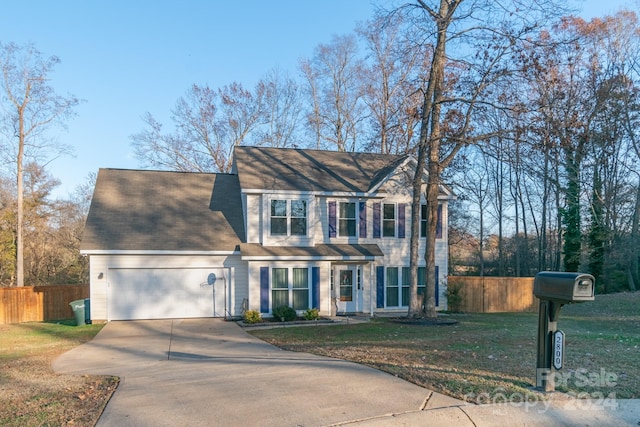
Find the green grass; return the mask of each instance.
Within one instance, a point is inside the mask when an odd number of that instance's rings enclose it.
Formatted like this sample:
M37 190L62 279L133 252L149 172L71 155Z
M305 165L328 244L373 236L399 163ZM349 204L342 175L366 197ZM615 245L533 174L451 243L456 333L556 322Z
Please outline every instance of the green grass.
M426 326L399 324L384 318L377 318L363 324L298 327L250 331L256 336L288 350L308 352L355 361L377 368L423 386L455 397L476 401L501 395L516 399L545 398L533 390L536 382L537 313L497 313L493 314L450 314L445 316L458 321L456 325ZM594 302L564 306L561 311L558 326L566 335L565 364L560 373L567 380L557 382L556 390L585 397L639 398L640 391L640 292L632 294L599 295Z
M103 326L98 324L76 327L74 321L63 321L54 323L29 323L0 325L0 393L0 426L59 426L63 425L86 426L93 426L118 383L118 379L113 377L60 375L53 373L50 366L53 359L62 353L93 338Z
M58 322L35 322L7 325L0 325L0 329L3 338L0 342L0 360L9 360L23 357L45 349L73 347L92 339L103 326L99 324L76 327L74 320L63 320Z

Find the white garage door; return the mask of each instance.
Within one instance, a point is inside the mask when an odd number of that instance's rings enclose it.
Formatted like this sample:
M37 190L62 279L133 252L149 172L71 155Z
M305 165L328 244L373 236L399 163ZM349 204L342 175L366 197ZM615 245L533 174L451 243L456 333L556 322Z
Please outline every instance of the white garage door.
M159 319L173 318L224 317L226 308L226 297L227 269L219 268L168 269L156 268L152 269L109 269L108 316L109 320Z

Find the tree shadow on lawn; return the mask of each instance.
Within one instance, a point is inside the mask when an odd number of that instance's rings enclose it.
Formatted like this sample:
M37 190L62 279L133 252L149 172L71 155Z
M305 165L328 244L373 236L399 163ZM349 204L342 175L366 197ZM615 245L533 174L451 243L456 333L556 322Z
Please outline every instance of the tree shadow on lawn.
M441 326L454 325L459 323L458 320L453 319L449 318L443 318L439 317L433 318L406 317L405 317L395 317L387 319L391 322L406 325L429 326Z

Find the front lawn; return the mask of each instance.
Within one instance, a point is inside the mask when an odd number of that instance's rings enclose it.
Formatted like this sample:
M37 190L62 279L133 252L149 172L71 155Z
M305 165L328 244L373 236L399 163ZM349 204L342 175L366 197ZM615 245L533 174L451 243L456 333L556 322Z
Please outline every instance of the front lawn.
M0 325L0 426L94 426L108 400L118 384L118 379L114 377L62 375L54 374L50 366L53 359L64 352L93 338L104 325L91 325L76 327L72 320L58 323L29 323Z
M346 325L294 327L250 331L253 335L287 350L306 352L354 361L385 371L432 390L476 403L495 401L497 396L513 400L542 398L531 389L536 383L536 355L537 313L500 313L496 314L446 314L442 316L459 321L454 325L427 326L401 324L385 318L376 318L367 323ZM640 398L640 292L596 296L596 301L562 307L558 325L565 333L565 365L556 381L556 389L579 397L606 398Z

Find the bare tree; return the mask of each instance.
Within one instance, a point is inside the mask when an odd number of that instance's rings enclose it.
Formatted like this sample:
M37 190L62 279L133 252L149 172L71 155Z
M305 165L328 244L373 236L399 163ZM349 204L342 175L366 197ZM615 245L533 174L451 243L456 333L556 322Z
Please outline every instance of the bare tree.
M50 75L56 65L61 61L56 57L43 58L41 53L31 44L22 47L12 43L0 44L0 66L1 70L0 81L0 105L1 111L0 126L4 139L0 142L4 155L10 156L10 164L15 164L17 197L16 234L16 286L24 286L24 174L25 158L34 161L49 160L63 153L68 152L69 148L49 137L46 132L55 124L64 125L64 120L70 117L79 100L72 95L64 96L56 94L50 83Z
M167 133L163 131L163 125L147 112L143 118L146 129L130 137L137 158L146 166L183 171L214 172L228 172L231 167L232 150L235 146L248 143L250 134L264 121L264 96L265 90L262 84L257 85L254 92L247 91L237 82L216 90L203 86L193 85L184 97L179 98L172 111L173 131Z
M466 200L470 203L472 209L477 216L478 220L478 225L477 240L478 244L479 276L485 276L485 252L484 243L487 237L487 228L486 221L487 211L491 201L491 193L490 164L484 156L478 153L470 158L470 165L463 175L462 180L458 184L461 190L464 192Z
M296 137L299 130L302 105L300 87L296 81L278 69L274 69L267 73L260 83L264 90L264 107L265 119L256 133L255 144L279 148L294 147L297 143Z
M418 123L418 109L420 105L420 95L416 88L416 83L427 68L425 63L428 59L428 45L415 47L404 25L404 17L401 13L388 16L379 16L375 19L359 26L357 32L365 42L368 51L367 64L363 69L361 82L363 86L363 99L368 109L371 131L370 142L366 148L386 154L399 154L409 152L415 144L415 129Z
M16 259L16 248L15 244L16 238L16 213L15 180L6 178L0 175L0 286L9 285L15 283Z
M490 135L484 134L474 127L477 113L490 106L497 109L504 108L504 104L491 97L491 88L515 71L515 58L527 36L538 26L546 22L549 12L560 9L548 1L527 2L515 0L509 2L482 0L417 0L402 8L413 17L413 21L425 34L421 39L433 38L435 42L421 111L421 125L418 146L417 169L413 184L411 255L411 282L409 316L436 317L435 300L435 247L438 201L442 171L453 161L460 149L469 144L487 139ZM423 173L426 168L428 174L426 189L427 219L427 234L425 255L426 267L426 287L423 305L417 298L417 272L419 237L417 224L419 223ZM455 57L449 47L455 47Z
M317 47L313 58L301 61L300 67L307 84L306 89L310 106L307 122L315 136L317 148L333 147L339 151L355 151L358 147L359 142L358 137L364 118L360 87L361 61L358 57L358 45L354 35L335 36L329 44L322 44Z

